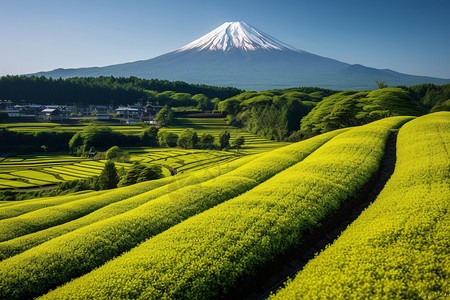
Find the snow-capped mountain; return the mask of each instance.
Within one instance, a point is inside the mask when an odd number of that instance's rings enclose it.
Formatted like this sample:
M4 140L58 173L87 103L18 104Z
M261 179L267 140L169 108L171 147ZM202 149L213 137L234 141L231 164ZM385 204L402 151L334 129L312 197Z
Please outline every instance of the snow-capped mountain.
M245 89L259 90L303 86L315 86L342 90L347 89L373 89L377 88L375 81L384 80L389 86L400 85L410 85L422 83L434 83L439 84L450 83L450 80L402 74L388 69L383 70L365 67L361 65L353 65L296 49L288 45L244 22L227 22L214 30L194 41L174 51L151 59L102 67L71 69L57 69L53 71L36 73L31 75L46 76L56 78L100 76L119 76L126 77L133 76L150 79L155 78L221 86L232 86Z
M286 50L287 49L297 51L296 49L288 45L253 27L248 25L244 22L227 22L200 38L177 50L174 52L180 52L190 50L228 51L234 48L240 49L244 51L252 51L260 49Z

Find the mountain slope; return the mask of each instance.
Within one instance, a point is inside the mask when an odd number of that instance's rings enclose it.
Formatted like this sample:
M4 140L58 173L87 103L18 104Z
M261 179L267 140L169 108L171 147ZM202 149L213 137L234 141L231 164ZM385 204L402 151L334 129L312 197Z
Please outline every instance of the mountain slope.
M68 78L66 77L115 76L167 79L221 86L232 86L240 88L262 90L272 88L283 88L297 86L314 86L337 89L372 89L376 88L375 80L384 80L390 85L407 85L425 83L445 84L450 81L436 78L407 75L388 70L383 70L368 68L361 65L352 65L332 59L316 55L294 48L243 22L227 22L216 29L189 44L174 51L151 59L102 67L71 69L57 69L53 71L36 73L31 75Z

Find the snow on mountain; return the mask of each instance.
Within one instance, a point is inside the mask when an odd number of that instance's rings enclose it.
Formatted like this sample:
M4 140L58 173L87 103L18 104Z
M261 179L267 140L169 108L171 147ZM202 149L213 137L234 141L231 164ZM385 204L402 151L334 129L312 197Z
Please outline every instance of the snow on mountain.
M227 22L200 38L177 50L174 52L180 52L190 50L195 50L199 51L203 50L218 51L227 51L236 48L246 51L252 51L260 49L271 50L287 50L300 51L247 24L244 22Z

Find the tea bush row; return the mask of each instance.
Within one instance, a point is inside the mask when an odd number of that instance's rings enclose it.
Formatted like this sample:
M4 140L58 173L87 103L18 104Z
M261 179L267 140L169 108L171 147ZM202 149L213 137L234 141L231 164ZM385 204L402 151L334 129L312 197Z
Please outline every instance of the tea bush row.
M450 112L443 112L424 116L410 122L402 127L399 132L397 146L397 162L394 173L378 197L342 234L335 242L306 265L304 269L284 288L271 298L273 299L436 299L448 295L450 271L449 267L450 259L450 201Z
M272 151L233 171L205 182L199 184L188 186L166 194L125 213L107 219L79 229L54 239L0 262L0 268L3 272L0 284L0 298L19 298L35 296L69 280L88 272L116 256L136 246L147 239L164 231L188 218L249 190L268 178L300 161L326 142L343 131L342 130L319 136L309 140Z
M222 296L240 280L253 273L257 267L269 262L277 255L300 243L303 235L311 231L340 207L348 198L357 194L359 190L377 171L390 130L399 126L409 118L397 117L387 119L353 129L338 135L300 162L269 179L248 192L193 217L148 240L122 256L46 295L44 299L64 298L161 299L207 299Z

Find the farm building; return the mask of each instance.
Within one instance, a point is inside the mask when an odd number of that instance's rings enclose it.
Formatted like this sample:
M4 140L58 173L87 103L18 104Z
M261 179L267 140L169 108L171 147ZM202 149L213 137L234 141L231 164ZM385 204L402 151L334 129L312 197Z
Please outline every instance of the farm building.
M41 111L41 117L46 120L61 120L63 117L63 115L60 109L58 108L45 108L45 109Z
M144 118L149 122L154 120L159 112L163 107L164 106L158 106L150 104L146 104L148 105L144 106Z

